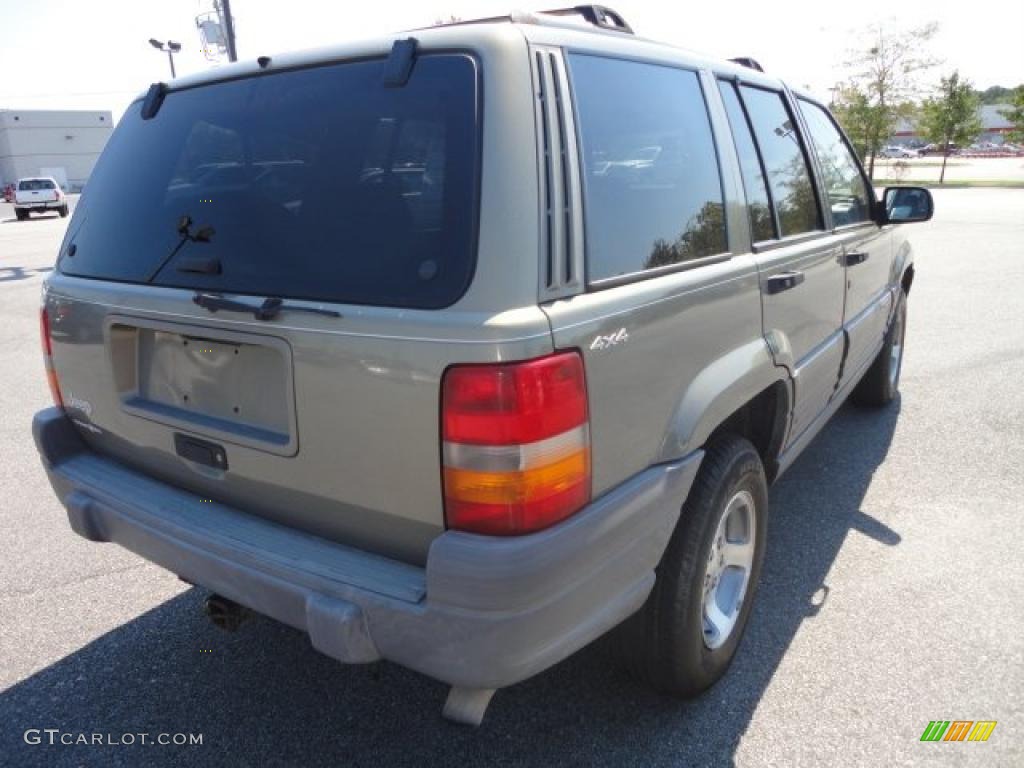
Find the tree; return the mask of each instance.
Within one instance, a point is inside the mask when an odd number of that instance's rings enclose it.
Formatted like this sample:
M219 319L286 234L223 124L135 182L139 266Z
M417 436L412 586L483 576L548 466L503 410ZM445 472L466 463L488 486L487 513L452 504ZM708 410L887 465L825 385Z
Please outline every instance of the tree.
M1004 104L1011 101L1015 91L1020 90L1012 87L996 86L992 86L978 93L982 105L987 105Z
M886 137L891 134L895 118L876 105L872 105L865 89L857 83L852 82L838 87L835 95L832 110L849 137L859 157L866 162L873 147L876 151L882 145Z
M954 71L950 76L941 78L938 96L924 100L922 105L919 127L928 140L940 144L943 149L943 162L939 182L944 184L944 175L951 144L964 145L971 143L982 131L983 127L979 114L980 101L970 82L960 78L958 71Z
M844 125L850 133L861 137L860 150L868 161L869 173L873 178L875 157L892 132L899 118L909 116L912 110L911 104L920 92L918 78L921 73L937 64L938 60L928 52L928 46L939 26L933 22L909 29L893 30L880 23L869 26L866 31L864 48L852 51L844 67L850 72L847 84L839 91L850 100Z
M1024 85L1020 85L1015 91L1010 100L1010 108L1006 110L1000 110L1001 114L1011 123L1012 128L1010 136L1010 141L1020 142L1024 142Z

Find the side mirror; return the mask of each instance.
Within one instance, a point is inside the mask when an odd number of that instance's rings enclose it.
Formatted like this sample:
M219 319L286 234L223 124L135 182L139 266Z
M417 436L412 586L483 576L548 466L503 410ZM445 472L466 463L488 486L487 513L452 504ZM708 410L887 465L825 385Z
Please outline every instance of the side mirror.
M934 212L934 204L930 191L924 188L916 187L891 187L885 189L883 196L884 214L885 223L905 223L922 222L931 219Z

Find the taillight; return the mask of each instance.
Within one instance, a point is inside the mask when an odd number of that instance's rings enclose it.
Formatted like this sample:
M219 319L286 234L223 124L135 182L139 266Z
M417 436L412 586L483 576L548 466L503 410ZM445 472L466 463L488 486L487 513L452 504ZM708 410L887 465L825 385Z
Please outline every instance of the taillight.
M42 308L40 315L40 329L46 375L54 404L63 410L64 405L55 368L53 362L49 317L46 308Z
M574 351L518 363L454 366L445 373L442 390L443 469L446 522L449 528L491 535L516 535L540 530L573 515L590 500L590 445L586 386L582 358Z

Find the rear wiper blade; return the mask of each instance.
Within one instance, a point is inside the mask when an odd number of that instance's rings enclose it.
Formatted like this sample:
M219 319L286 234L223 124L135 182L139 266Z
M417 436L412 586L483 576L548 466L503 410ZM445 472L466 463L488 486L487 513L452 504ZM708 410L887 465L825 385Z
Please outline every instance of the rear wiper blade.
M193 303L212 312L221 310L250 313L258 320L270 320L277 316L281 311L289 311L304 312L338 318L342 316L339 312L332 310L315 307L309 307L285 303L282 299L275 297L266 298L259 306L226 298L222 295L211 293L198 292L193 295Z

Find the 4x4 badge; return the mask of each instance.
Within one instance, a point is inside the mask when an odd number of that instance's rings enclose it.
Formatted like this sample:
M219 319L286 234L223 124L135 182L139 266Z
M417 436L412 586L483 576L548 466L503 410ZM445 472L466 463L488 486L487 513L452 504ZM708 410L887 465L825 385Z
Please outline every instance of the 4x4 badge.
M621 328L614 333L595 337L589 348L592 350L604 350L628 341L629 337L628 333L625 328Z

